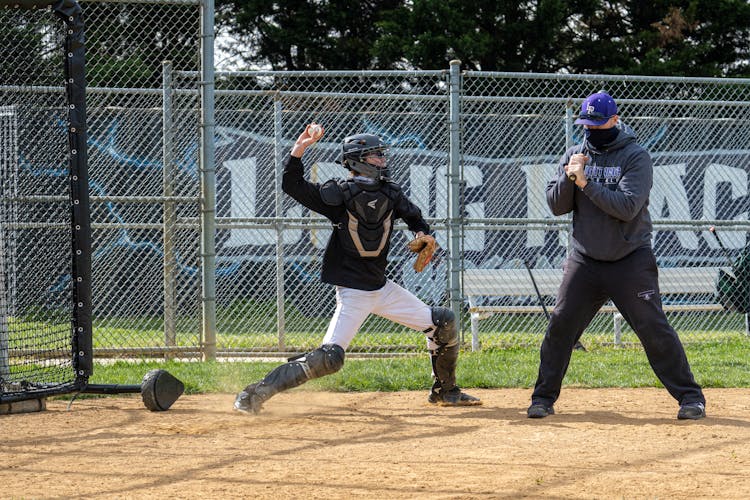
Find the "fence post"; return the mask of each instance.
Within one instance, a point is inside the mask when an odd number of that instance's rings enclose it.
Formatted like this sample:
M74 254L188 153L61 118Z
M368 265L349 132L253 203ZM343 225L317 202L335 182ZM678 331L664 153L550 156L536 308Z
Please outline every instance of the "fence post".
M460 134L460 95L461 89L460 60L451 60L450 65L449 108L449 154L448 177L448 256L448 283L450 302L450 308L455 315L457 324L461 325L461 316L463 299L461 292L461 204L461 174L460 155L461 151ZM463 328L459 325L462 342L463 340Z
M565 117L564 121L565 139L566 150L573 146L573 101L569 98L566 102Z
M213 45L214 47L214 0L202 0L201 5L201 76L200 89L201 111L200 139L201 143L200 164L201 199L201 257L202 279L202 326L203 360L214 360L216 356L216 256L215 249L216 181L215 160L214 156L215 146L214 140L215 130L215 82Z
M574 127L574 104L572 99L568 98L566 104L564 123L565 138L566 150L574 145L573 137ZM571 246L571 240L570 236L572 224L572 212L564 216L571 222L561 234L565 241L564 242L566 250L566 256L570 256Z
M282 171L283 165L282 157L283 153L282 146L283 137L282 120L282 101L275 97L274 104L274 137L275 193L275 209L277 238L276 243L276 280L277 314L278 347L280 352L285 351L285 298L284 289L285 285L283 235L284 226L283 219L282 188Z
M172 65L171 61L163 61L163 107L162 111L163 125L162 133L163 137L163 195L165 199L163 207L163 274L164 300L163 324L165 346L172 347L176 345L175 311L176 303L175 276L176 265L175 250L175 237L176 211L174 202L169 199L173 196L174 176L173 94ZM171 358L170 353L166 357Z
M13 234L6 234L12 230L3 226L14 219L8 212L10 207L3 202L0 206L0 252L0 394L2 390L2 379L9 379L10 371L9 343L10 339L8 318L16 314L14 305L15 299L13 261L14 255L12 244L17 240ZM6 172L18 172L18 126L14 107L0 107L0 168ZM18 190L16 175L12 175L9 183L7 177L0 186L0 194L3 198L17 196ZM9 264L11 267L10 276L6 276L6 268ZM6 277L11 277L10 283L6 284ZM6 257L6 251L11 249L11 254Z
M5 272L5 252L4 231L0 227L0 393L3 389L2 382L10 376L9 347L9 339L8 316L11 314L9 305L13 299L7 291L5 284L6 279Z

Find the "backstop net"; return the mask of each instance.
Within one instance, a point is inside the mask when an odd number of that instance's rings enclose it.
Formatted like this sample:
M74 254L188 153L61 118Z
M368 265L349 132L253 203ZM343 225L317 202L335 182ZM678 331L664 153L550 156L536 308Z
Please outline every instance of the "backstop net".
M0 65L0 257L0 403L35 398L72 391L84 386L91 372L90 229L86 166L84 43L81 9L74 0L43 2L28 0L0 0L0 43L4 49Z

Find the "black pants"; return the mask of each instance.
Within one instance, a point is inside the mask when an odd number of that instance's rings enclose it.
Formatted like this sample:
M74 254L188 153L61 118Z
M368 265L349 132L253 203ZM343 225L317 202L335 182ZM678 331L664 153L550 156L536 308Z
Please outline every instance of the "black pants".
M658 270L652 250L647 247L635 251L624 258L614 262L597 261L573 251L565 263L562 282L546 333L541 346L539 373L531 401L551 405L558 399L562 383L570 361L573 347L602 305L610 298L639 338L652 369L671 395L681 404L693 402L706 402L700 387L695 381L681 342L675 331L669 324L663 311L658 286Z

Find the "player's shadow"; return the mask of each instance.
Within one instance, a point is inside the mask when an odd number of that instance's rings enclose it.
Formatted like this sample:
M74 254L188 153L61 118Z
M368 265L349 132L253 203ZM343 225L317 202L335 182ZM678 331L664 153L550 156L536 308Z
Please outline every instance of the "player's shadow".
M482 419L507 421L511 425L522 425L537 426L542 425L561 426L574 423L588 423L604 425L624 425L641 426L645 424L656 425L668 425L672 426L678 424L712 426L725 426L741 428L750 428L750 421L721 417L712 417L709 412L706 418L694 421L676 419L676 410L675 416L667 417L635 417L612 411L599 410L570 413L558 413L542 419L532 419L527 417L525 408L509 407L489 407L485 405L456 413L452 418Z
M698 420L678 420L676 416L664 417L637 417L625 415L621 413L609 411L587 411L580 413L561 413L541 419L527 419L524 411L523 419L515 424L520 425L543 425L548 423L552 425L564 425L568 423L589 423L601 425L630 425L634 426L653 425L667 425L671 426L678 425L724 426L737 427L750 427L750 421L739 420L723 417L713 417L709 414L706 418Z

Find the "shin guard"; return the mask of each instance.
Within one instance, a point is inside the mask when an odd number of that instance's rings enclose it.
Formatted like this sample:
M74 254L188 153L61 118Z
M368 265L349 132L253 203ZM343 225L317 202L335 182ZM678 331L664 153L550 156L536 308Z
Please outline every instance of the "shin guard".
M343 348L334 344L326 344L321 347L303 355L293 358L283 365L277 367L267 374L262 381L256 384L252 384L245 389L246 392L254 394L263 402L278 393L298 386L312 379L334 373L343 367L345 354Z
M456 379L456 368L459 350L458 344L451 346L440 346L437 350L432 353L431 358L434 378L433 391L439 392L438 388L447 391L457 386Z
M436 392L447 391L456 387L456 368L459 350L458 335L455 325L455 316L450 309L443 307L433 307L432 312L432 319L435 329L432 335L432 339L439 346L431 354L434 382L432 390Z

